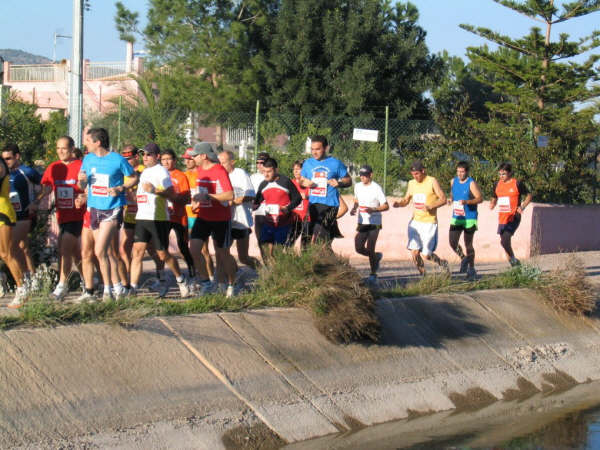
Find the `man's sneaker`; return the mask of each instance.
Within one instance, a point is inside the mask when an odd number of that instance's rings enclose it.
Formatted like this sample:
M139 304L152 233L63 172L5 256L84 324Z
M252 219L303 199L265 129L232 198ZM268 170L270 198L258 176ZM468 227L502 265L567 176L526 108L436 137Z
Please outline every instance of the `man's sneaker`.
M466 272L466 279L470 281L472 281L476 279L477 275L477 273L474 267L468 267L467 271Z
M128 296L131 297L137 297L138 293L137 288L136 288L132 286L132 287L129 288L128 292Z
M104 302L112 301L116 299L115 298L113 295L112 290L110 291L106 291L103 293L102 300Z
M377 282L377 276L376 274L372 274L366 279L366 283L370 285L375 285Z
M520 261L516 258L514 258L514 257L510 259L509 262L512 267L520 266L521 265Z
M27 298L27 292L26 287L22 286L17 288L15 292L15 296L11 302L6 306L10 308L16 309L22 307Z
M375 261L374 272L376 272L378 271L380 267L380 263L383 257L383 254L380 252L376 252L375 255Z
M51 294L51 298L54 300L58 301L62 301L67 294L68 292L68 285L58 286L55 289Z
M112 292L112 294L115 300L118 300L127 296L128 293L128 289L127 289L123 286L119 286L121 287L113 287Z
M215 288L215 287L214 283L209 280L208 280L198 283L197 286L196 291L199 296L207 295L213 292Z
M235 289L234 285L228 283L225 293L226 298L230 298L234 296L235 294Z
M180 294L181 298L186 298L190 296L191 294L191 290L188 284L186 279L184 278L181 282L177 282L178 288L179 286ZM166 291L165 294L166 296Z
M466 256L461 259L459 273L466 273L468 268L469 259Z
M79 304L82 303L87 303L96 302L97 300L95 296L84 291L84 293L75 299L74 298L73 303Z
M157 290L158 296L158 297L163 298L166 296L169 290L169 286L166 281L164 281L160 283L160 285ZM185 284L185 279L184 282Z

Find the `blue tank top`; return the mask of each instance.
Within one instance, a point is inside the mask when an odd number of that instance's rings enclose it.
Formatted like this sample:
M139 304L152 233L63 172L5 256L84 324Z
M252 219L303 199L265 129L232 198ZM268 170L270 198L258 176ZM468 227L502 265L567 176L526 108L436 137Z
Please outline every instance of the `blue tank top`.
M460 205L457 203L461 200L468 200L471 198L470 191L470 186L473 181L472 177L467 178L464 183L461 183L458 177L454 177L452 188L453 210L453 219L477 219L478 215L477 210L477 205Z

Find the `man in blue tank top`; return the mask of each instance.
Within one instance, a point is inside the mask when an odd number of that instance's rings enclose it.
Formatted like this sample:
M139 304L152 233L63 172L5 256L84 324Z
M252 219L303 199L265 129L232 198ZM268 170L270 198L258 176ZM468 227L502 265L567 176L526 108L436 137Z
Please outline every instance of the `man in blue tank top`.
M467 279L473 279L476 274L474 266L474 259L475 253L473 245L474 234L477 229L477 204L481 203L483 199L481 192L476 182L469 175L469 164L464 161L460 161L456 167L457 176L451 180L451 194L448 203L452 205L452 216L450 224L449 238L450 246L457 254L461 258L460 273L467 272ZM466 256L459 243L460 237L463 230Z

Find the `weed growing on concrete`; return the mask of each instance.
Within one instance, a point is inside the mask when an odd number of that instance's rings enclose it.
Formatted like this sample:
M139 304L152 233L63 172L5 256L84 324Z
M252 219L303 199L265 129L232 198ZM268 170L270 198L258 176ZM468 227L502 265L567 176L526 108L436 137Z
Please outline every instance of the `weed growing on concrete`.
M586 278L585 267L581 259L574 255L570 255L564 265L548 273L543 275L543 282L539 284L538 289L544 298L555 310L579 316L592 313L596 308L597 302L594 290Z

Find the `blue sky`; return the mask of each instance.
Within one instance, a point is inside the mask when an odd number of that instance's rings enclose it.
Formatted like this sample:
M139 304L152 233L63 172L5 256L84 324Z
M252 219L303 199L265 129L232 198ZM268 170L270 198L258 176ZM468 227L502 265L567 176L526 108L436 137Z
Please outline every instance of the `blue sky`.
M465 23L487 27L515 37L526 34L535 23L490 0L412 0L420 12L420 24L427 32L427 42L431 51L440 52L445 49L452 55L464 56L466 47L484 44L483 40L459 28L458 24ZM51 58L53 51L53 33L71 34L72 24L72 0L1 0L0 25L0 48L12 48L19 49ZM96 61L114 61L123 60L125 56L125 45L118 38L113 19L116 9L113 0L90 0L91 9L85 16L84 57ZM553 34L554 39L560 33L567 33L576 39L596 28L600 28L600 11L587 17L576 19L555 27ZM59 39L56 49L57 59L70 58L71 41L67 39ZM143 21L149 0L121 0L128 8L139 11Z

